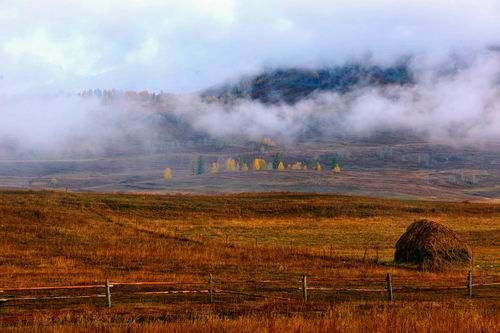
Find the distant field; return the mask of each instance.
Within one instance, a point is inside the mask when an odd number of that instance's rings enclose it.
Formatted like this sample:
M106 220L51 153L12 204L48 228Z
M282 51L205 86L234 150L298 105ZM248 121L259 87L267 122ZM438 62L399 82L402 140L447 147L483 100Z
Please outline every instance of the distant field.
M414 287L464 285L466 270L472 269L476 282L500 282L500 205L483 203L452 203L432 201L406 201L350 196L283 193L264 193L229 195L192 195L82 194L57 192L1 191L0 195L1 255L0 288L102 284L107 273L114 282L123 281L206 281L211 272L218 288L225 286L222 281L285 280L298 290L289 295L300 300L300 275L331 279L331 288L366 288L371 283L382 291L372 295L311 292L309 304L240 296L216 295L216 304L206 304L204 297L118 299L111 309L106 309L100 299L75 303L60 301L33 301L12 305L8 301L0 310L0 327L18 332L50 327L61 331L103 329L120 332L130 326L137 331L198 330L280 331L285 330L308 331L341 330L351 326L356 331L386 331L387 327L401 330L412 329L423 332L431 328L443 333L460 327L465 331L497 332L499 325L499 288L479 290L476 298L467 299L465 289L451 294L398 292L395 303L388 306L383 289L385 274L391 272L396 284ZM418 271L414 268L393 266L394 243L413 219L428 218L447 225L472 246L474 253L473 267L434 273ZM252 292L274 292L255 286ZM374 262L378 247L379 263ZM0 297L14 296L5 291ZM234 288L248 288L237 284Z
M334 139L317 142L310 138L301 142L281 147L262 146L257 144L226 142L206 144L176 142L176 147L163 150L152 150L132 151L85 158L72 158L32 159L3 158L0 154L0 188L19 188L39 190L52 189L86 192L104 192L201 193L209 194L253 192L310 192L364 195L391 198L445 200L453 201L474 200L492 200L500 198L500 145L492 143L483 147L458 147L442 144L419 142L403 142L404 137L384 138L379 143L374 143L357 138L350 141ZM282 154L285 165L301 162L310 166L308 171L285 171L269 170L253 172L250 164L257 157L265 159L270 164L275 154ZM229 157L241 162L247 161L250 166L250 171L226 172L226 162ZM199 156L203 157L205 169L203 174L192 175L193 161ZM331 160L334 156L340 165L342 171L338 174L331 172ZM173 178L167 181L163 177L163 170L168 167L173 170ZM319 161L322 168L321 172L314 171L311 165L312 161ZM215 175L209 171L213 162L218 162L218 171Z

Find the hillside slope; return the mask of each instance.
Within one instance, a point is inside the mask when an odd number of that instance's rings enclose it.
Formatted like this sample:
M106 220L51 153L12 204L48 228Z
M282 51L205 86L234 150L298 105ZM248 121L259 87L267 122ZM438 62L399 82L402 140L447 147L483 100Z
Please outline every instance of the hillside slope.
M264 103L279 103L283 102L293 104L316 92L334 92L343 93L356 88L377 85L404 85L411 84L413 80L408 68L403 65L391 67L367 66L354 64L344 66L316 69L298 69L294 68L270 70L256 75L244 78L235 83L230 83L209 89L202 94L206 98L214 98L225 103L240 99L246 99L257 100Z

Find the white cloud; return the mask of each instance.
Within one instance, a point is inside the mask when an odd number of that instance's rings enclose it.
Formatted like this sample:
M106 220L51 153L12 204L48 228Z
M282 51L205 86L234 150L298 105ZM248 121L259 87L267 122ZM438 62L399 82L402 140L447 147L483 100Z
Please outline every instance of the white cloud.
M28 35L16 37L5 41L3 45L3 50L15 60L21 62L23 58L30 59L33 63L38 63L42 66L49 66L55 70L83 76L95 74L96 70L95 66L96 60L96 55L91 52L91 46L83 35L78 34L69 36L67 39L57 41L50 37L46 30L42 29L37 29Z
M0 85L0 90L15 92L25 89L79 89L84 85L127 89L132 88L179 91L196 90L238 74L266 66L304 65L342 62L352 57L358 58L370 53L375 61L387 62L402 54L419 53L440 60L452 51L468 52L500 43L500 2L496 0L467 1L463 0L400 1L380 0L369 1L325 0L308 1L304 0L186 0L182 1L166 0L90 0L84 1L52 0L0 1L0 74L5 78ZM34 74L26 80L28 66Z
M151 61L163 61L157 58L159 51L159 46L158 42L155 38L151 37L144 41L143 44L134 52L129 53L127 57L128 61L133 62L145 63Z

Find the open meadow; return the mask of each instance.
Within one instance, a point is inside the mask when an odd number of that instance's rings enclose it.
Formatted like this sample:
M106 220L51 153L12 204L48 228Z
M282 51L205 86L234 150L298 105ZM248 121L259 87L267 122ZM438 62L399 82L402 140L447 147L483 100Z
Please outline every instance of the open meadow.
M262 332L285 331L339 331L368 332L396 331L437 332L497 332L500 328L500 204L467 202L407 201L352 196L284 193L267 193L216 195L81 194L45 191L5 191L0 192L0 291L0 328L6 331L21 332L44 331L152 331L245 331ZM394 246L399 237L414 220L425 218L444 224L454 230L473 249L473 264L469 267L461 267L435 272L422 271L410 266L398 266L393 263ZM391 273L395 300L388 302L386 289L386 273ZM110 281L112 306L107 308L104 284L107 275ZM469 270L473 273L474 292L471 298L466 287L466 277ZM307 302L303 300L302 275L308 277ZM92 288L71 289L75 286L92 286ZM211 304L208 289L213 288ZM69 287L62 290L47 287ZM212 285L207 284L211 273Z
M437 0L367 1L120 0L50 1L30 0L0 1L0 333L126 332L345 333L500 333L500 19L500 0L458 1Z

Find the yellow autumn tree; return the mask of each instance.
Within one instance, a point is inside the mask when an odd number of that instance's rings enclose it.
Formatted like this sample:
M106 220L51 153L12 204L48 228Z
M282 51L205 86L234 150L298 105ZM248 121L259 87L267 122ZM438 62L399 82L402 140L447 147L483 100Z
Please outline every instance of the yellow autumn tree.
M260 170L260 165L257 158L255 159L254 159L253 163L253 167L252 167L254 171L256 171Z
M320 172L322 171L322 169L321 165L319 161L317 161L315 165L315 171Z
M241 166L241 171L248 171L249 169L247 162L243 162Z
M172 178L173 177L171 168L168 167L164 169L163 178L166 180L171 180Z
M253 164L253 170L255 171L266 170L266 163L264 159L260 158L255 158Z
M303 166L302 168L302 162L295 162L291 167L292 170L302 170Z
M260 169L261 170L266 170L267 166L267 164L265 160L263 159L259 159Z
M214 174L218 172L218 163L215 161L211 163L210 169L210 173Z
M334 168L333 171L336 173L340 173L341 171L341 169L338 163L337 163Z
M226 171L232 172L236 171L236 161L234 159L230 158L228 158L226 162Z
M286 170L285 169L284 165L282 161L280 161L278 165L277 170L281 172L282 171Z

